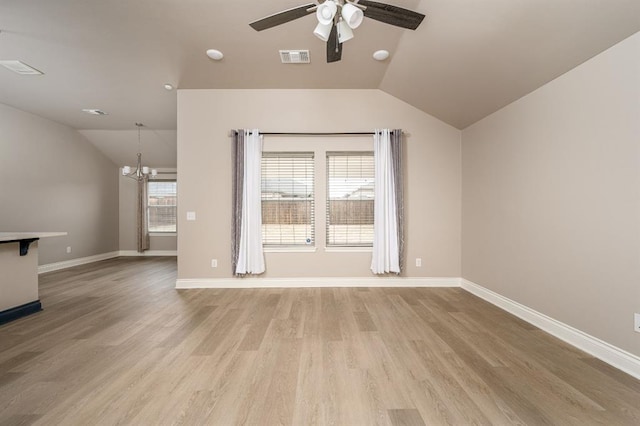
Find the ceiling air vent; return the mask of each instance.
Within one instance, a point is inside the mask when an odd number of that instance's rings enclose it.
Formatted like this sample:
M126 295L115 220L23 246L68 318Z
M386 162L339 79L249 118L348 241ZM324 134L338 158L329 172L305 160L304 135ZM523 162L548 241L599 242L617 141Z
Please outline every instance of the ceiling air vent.
M102 116L107 115L108 115L108 113L102 110L98 109L82 109L82 111L89 114Z
M41 75L44 73L18 60L1 60L0 65L1 65L12 71L22 75Z
M279 52L282 63L287 64L291 64L310 63L310 58L308 50L280 50Z

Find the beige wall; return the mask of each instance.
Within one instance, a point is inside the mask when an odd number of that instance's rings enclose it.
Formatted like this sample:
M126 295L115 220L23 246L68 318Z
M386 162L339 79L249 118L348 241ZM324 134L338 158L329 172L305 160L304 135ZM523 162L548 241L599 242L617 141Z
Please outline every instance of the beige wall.
M378 90L181 90L178 94L178 187L179 197L178 278L231 278L230 246L231 202L231 145L229 130L235 128L258 128L264 131L313 132L342 131L371 131L376 128L403 128L408 134L405 145L406 163L407 277L460 277L460 131ZM325 253L322 236L324 210L318 209L316 213L317 252L313 253L266 253L267 277L314 277L323 276L370 277L370 253ZM266 138L264 144L284 144L298 150L317 150L316 158L327 149L370 149L370 142L361 138L338 139L332 138ZM186 221L186 211L196 211L197 221ZM319 187L315 199L324 198L324 187ZM422 257L422 268L415 267L415 257ZM218 258L218 268L211 268L210 261Z
M121 169L119 169L119 250L124 251L137 251L137 240L136 236L137 222L137 182L121 175ZM150 236L150 250L155 251L177 251L177 236ZM168 179L176 179L176 175L164 174L164 170L162 176Z
M0 231L68 231L68 236L43 239L39 245L39 264L46 264L110 252L118 250L118 190L117 167L75 130L67 126L0 104ZM66 254L66 246L72 246L72 254Z
M640 32L534 92L463 131L463 227L463 277L632 353L640 356L640 334L633 333L633 312L640 312Z

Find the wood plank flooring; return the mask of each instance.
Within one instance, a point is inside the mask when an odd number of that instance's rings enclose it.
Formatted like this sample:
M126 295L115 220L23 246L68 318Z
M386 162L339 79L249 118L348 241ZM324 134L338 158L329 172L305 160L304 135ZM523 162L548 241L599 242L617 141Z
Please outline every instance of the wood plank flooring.
M5 425L165 425L316 425L478 425L640 425L640 382L458 288L372 288L175 290L176 258L120 258L42 275L39 288L45 311L0 327L0 424Z

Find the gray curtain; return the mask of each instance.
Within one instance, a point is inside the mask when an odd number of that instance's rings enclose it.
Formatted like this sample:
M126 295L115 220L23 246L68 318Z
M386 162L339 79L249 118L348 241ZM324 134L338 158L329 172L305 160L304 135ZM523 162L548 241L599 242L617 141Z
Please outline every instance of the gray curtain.
M244 129L240 129L231 131L232 139L232 162L233 166L232 187L233 196L232 205L232 234L231 238L232 244L232 273L237 276L236 270L239 254L241 231L242 214L244 163Z
M137 219L137 251L142 253L150 248L150 240L148 230L147 201L147 184L148 180L146 176L142 179L138 179Z
M403 271L405 266L404 247L405 238L404 237L404 196L403 192L404 184L403 155L403 143L402 139L403 133L401 129L395 129L390 132L391 146L391 150L393 161L396 200L397 222L399 256L400 270Z

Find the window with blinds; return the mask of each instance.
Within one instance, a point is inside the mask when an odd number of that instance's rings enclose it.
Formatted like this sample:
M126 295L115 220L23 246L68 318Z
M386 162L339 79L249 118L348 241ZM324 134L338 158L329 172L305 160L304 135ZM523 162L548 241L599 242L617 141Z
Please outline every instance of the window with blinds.
M176 181L148 181L148 194L147 206L148 222L148 231L154 233L175 233L177 220L177 185Z
M362 247L373 246L374 201L374 161L373 152L327 152L327 203L326 210L327 246L342 247Z
M270 246L314 246L314 152L263 152L262 159L262 239L265 247Z

